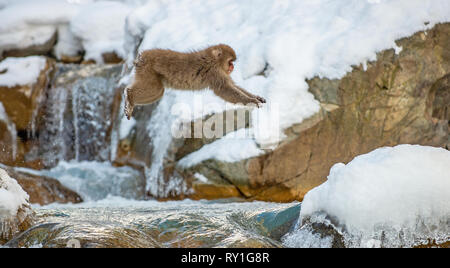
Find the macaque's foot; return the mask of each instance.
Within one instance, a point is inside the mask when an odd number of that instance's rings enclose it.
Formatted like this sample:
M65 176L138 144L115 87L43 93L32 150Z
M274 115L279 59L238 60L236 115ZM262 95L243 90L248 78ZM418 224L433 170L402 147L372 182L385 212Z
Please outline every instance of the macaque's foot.
M266 103L266 101L263 97L257 96L256 95L256 99L262 103Z
M262 103L265 103L265 101L263 98L264 101L260 100L257 96L256 98L252 98L249 103L254 104L255 104L257 108L261 108L262 107Z

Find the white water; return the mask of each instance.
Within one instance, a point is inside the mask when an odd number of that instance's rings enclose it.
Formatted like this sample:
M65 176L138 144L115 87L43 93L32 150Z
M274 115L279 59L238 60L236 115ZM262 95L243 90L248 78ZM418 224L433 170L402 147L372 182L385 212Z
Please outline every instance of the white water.
M0 101L0 121L4 122L10 135L11 152L12 160L16 160L17 150L17 131L15 125L10 119L7 114L2 103ZM6 149L3 149L2 153L6 153L4 150Z
M60 161L56 167L46 170L40 170L40 171L23 168L15 168L20 171L42 176L46 176L57 179L65 186L79 194L85 202L94 202L106 199L112 196L132 200L141 200L145 198L145 182L141 172L127 166L121 167L114 167L108 162L86 161L77 161L73 160L68 162L64 161Z
M106 161L110 159L110 143L107 136L107 132L112 123L111 109L117 82L118 67L104 67L94 66L81 68L72 66L59 65L57 74L51 87L47 92L47 98L41 106L44 112L43 117L38 119L41 123L37 126L39 130L39 145L35 153L34 158L42 157L46 166L55 166L60 160L93 161ZM71 81L75 75L77 81Z

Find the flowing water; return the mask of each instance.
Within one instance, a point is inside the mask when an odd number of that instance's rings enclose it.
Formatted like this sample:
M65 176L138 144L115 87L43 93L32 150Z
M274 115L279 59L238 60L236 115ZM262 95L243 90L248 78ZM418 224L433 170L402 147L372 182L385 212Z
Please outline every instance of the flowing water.
M51 84L46 93L46 98L40 106L40 116L33 124L39 134L38 141L33 151L27 155L28 160L39 159L48 167L55 166L60 160L91 161L107 161L110 157L109 135L114 118L111 112L115 91L121 68L120 66L82 66L58 64L56 73Z
M98 202L88 202L76 205L60 205L56 204L45 207L34 207L38 215L39 224L7 243L5 247L64 247L74 245L84 247L186 247L190 248L203 247L282 247L280 237L291 229L298 217L300 206L296 204L282 204L259 202L235 202L238 200L199 201L173 201L167 202L126 200L121 198L111 198Z

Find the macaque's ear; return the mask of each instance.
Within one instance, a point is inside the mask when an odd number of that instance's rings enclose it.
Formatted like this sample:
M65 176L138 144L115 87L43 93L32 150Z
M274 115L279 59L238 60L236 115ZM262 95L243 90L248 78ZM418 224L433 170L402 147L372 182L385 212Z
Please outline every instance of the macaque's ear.
M220 48L216 48L212 50L212 53L215 58L219 58L222 54L222 49Z

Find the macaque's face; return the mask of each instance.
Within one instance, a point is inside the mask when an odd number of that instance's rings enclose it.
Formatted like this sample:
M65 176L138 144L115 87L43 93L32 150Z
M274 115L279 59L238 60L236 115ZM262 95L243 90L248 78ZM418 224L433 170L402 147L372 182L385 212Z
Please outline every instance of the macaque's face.
M227 73L230 74L231 74L231 73L234 69L234 60L230 59L228 62L228 66Z
M211 54L218 62L219 66L226 74L230 75L234 69L234 62L236 59L236 54L234 50L230 47L226 45L216 45L218 46L211 47Z

